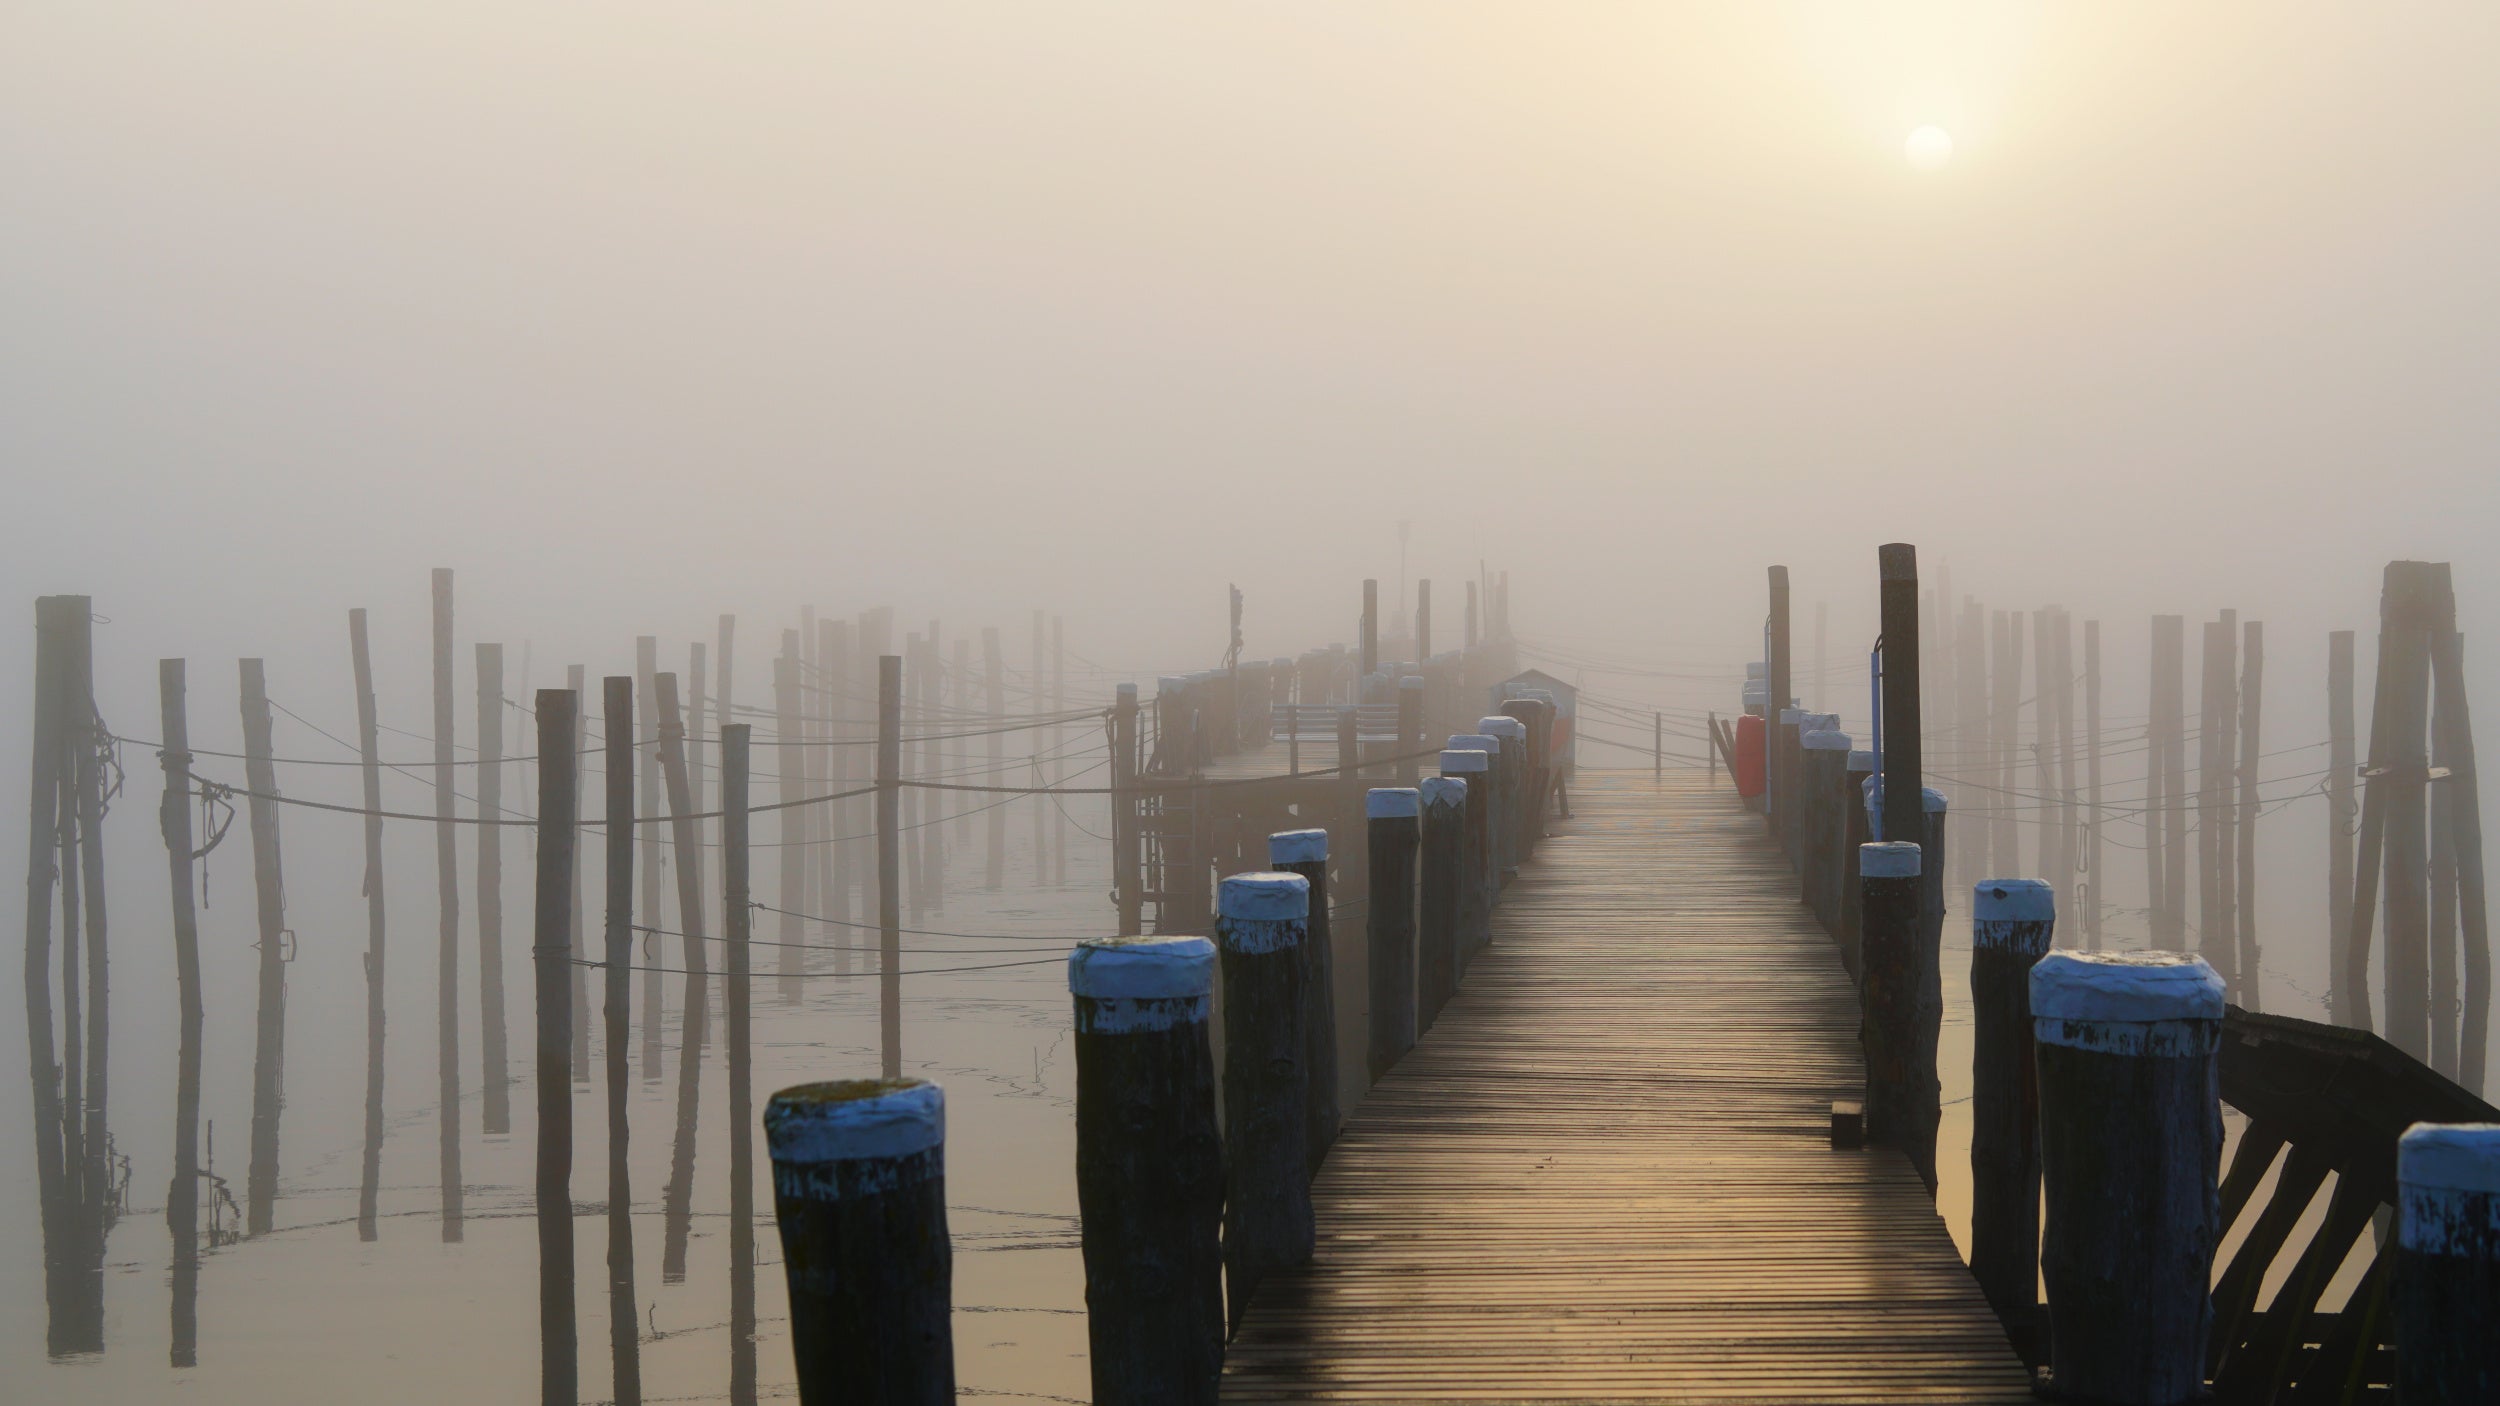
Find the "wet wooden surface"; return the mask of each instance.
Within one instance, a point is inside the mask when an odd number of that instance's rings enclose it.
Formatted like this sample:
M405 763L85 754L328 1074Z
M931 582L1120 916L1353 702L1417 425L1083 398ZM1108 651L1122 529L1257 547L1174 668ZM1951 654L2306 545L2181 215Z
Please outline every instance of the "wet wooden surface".
M2026 1377L1906 1159L1888 1150L1836 1152L1827 1145L1830 1101L1859 1093L1855 1000L1846 977L1753 817L1700 774L1582 773L1574 807L1499 905L1494 938L1433 1030L1354 1112L1317 1182L1319 1243L1314 1265L1264 1282L1227 1357L1224 1401L2027 1402Z

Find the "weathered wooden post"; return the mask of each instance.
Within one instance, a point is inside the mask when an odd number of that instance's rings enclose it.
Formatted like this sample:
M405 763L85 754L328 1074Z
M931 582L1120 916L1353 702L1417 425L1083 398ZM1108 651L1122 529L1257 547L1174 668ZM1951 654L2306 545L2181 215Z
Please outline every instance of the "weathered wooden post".
M358 1223L360 1241L377 1240L380 1155L384 1132L383 1111L385 1026L386 931L378 725L366 611L356 607L349 612L349 629L359 724L359 744L363 805L363 892L367 908L368 944L363 961L367 997L366 1024L367 1055Z
M1416 1038L1416 987L1417 965L1415 881L1421 810L1420 790L1408 788L1378 788L1367 793L1367 947L1369 982L1369 1075L1375 1083L1412 1047Z
M1922 841L1925 824L1919 672L1919 596L1915 547L1896 542L1879 547L1881 623L1883 643L1882 716L1883 835L1888 841Z
M941 1088L920 1079L887 1079L820 1082L782 1090L770 1098L763 1120L774 1174L776 1212L788 1283L792 1340L801 1400L809 1406L949 1406L956 1399L951 1331L951 1256L944 1192L944 1100Z
M1872 749L1852 749L1848 756L1843 812L1840 928L1838 932L1842 964L1854 981L1862 976L1863 899L1860 866L1860 847L1871 840L1872 824L1869 810L1873 781L1880 764Z
M1226 1199L1223 1236L1229 1328L1237 1327L1256 1286L1266 1273L1307 1263L1313 1253L1315 1232L1309 1192L1311 1158L1308 1152L1310 1071L1306 1036L1307 934L1312 898L1307 880L1295 873L1249 873L1224 878L1219 887L1217 930L1222 969L1225 1042L1223 1099Z
M1272 870L1302 877L1307 882L1309 899L1305 942L1304 1031L1309 1090L1305 1103L1307 1119L1306 1146L1311 1174L1315 1175L1336 1135L1340 1120L1333 942L1329 905L1330 835L1321 828L1272 833L1268 839Z
M2037 1081L2029 991L2030 970L2049 949L2054 930L2055 892L2048 883L2034 878L1981 881L1974 889L1971 980L1973 1019L1971 1269L2010 1334L2029 1335L2037 1296L2040 1179Z
M249 828L254 864L257 929L257 1022L254 1057L250 1155L246 1199L247 1233L257 1236L272 1230L277 1186L286 996L286 948L292 935L287 929L280 843L278 788L272 757L272 717L262 659L239 660L242 728L246 753L246 784L249 791ZM68 1081L73 1098L81 1092L74 1078ZM76 875L65 875L64 886L76 882Z
M573 1153L571 1059L573 911L578 792L576 778L577 696L571 689L546 689L535 697L539 758L533 956L536 1033L537 1132L535 1202L539 1256L543 1402L548 1406L571 1406L578 1398L578 1355L574 1266L574 1213L570 1190Z
M2355 884L2353 829L2359 815L2353 792L2357 769L2354 696L2354 631L2330 631L2327 681L2330 742L2327 790L2328 890L2328 967L2327 1020L2345 1023L2343 1012L2352 1004L2346 985L2348 972L2345 954L2352 930L2352 909Z
M1413 788L1419 778L1425 734L1425 680L1419 676L1410 675L1400 678L1398 690L1397 734L1395 776L1398 787Z
M2500 1237L2500 1126L2485 1124L2448 1125L2416 1123L2400 1138L2397 1169L2399 1222L2393 1285L2398 1401L2404 1403L2488 1402L2500 1395Z
M1467 783L1457 776L1424 777L1418 788L1421 809L1417 935L1417 1036L1428 1030L1456 989L1460 962L1460 934L1466 882L1463 869Z
M196 1364L196 1292L200 1258L197 1227L199 1198L199 1110L204 1015L196 910L195 854L191 803L195 793L187 735L186 660L168 657L159 664L161 760L164 781L159 820L167 855L178 1005L175 1134L166 1213L172 1244L171 1366L187 1368ZM50 828L39 823L32 828L39 834Z
M879 656L878 733L875 783L879 906L879 999L882 1077L888 1080L900 1079L900 920L899 862L901 841L899 814L901 745L902 657L891 654Z
M1932 1187L1933 1124L1923 1130L1925 1153L1923 1159L1917 1105L1915 968L1921 880L1921 850L1910 841L1867 842L1859 851L1863 914L1861 1042L1866 1065L1866 1131L1870 1140L1902 1149ZM1925 1077L1933 1085L1932 1070Z
M729 1195L731 1406L752 1406L757 1398L755 1251L753 1204L753 1132L751 1036L752 956L750 767L751 725L733 722L720 728L722 870L727 978L724 993L728 1069Z
M1776 774L1782 779L1773 815L1775 837L1792 867L1803 868L1804 792L1802 734L1809 711L1798 707L1781 707L1776 710L1775 721L1767 740L1772 753L1777 757Z
M1359 643L1358 681L1371 675L1379 666L1378 646L1378 581L1367 577L1363 582Z
M1802 893L1827 933L1838 934L1841 917L1840 893L1845 865L1842 851L1848 811L1855 800L1848 790L1847 764L1853 738L1831 726L1820 726L1802 735L1803 776L1800 788L1806 817ZM1834 722L1827 714L1817 721Z
M613 1389L618 1406L640 1406L638 1311L629 1167L629 1022L635 880L635 678L619 675L603 678L603 808L605 895L603 934L603 1005L607 1130L607 1266Z
M476 893L481 1035L481 1130L489 1135L511 1132L508 1024L505 1007L502 914L502 826L493 822L500 818L503 754L503 649L497 642L475 645L475 672L478 733L475 791L478 811Z
M1068 971L1075 1028L1077 1171L1094 1401L1104 1406L1215 1402L1225 1334L1221 1225L1224 1199L1223 1150L1217 1129L1209 1022L1215 951L1203 937L1086 939L1071 954Z
M2221 979L2202 958L2174 952L2084 953L2057 950L2038 961L2029 983L2035 1037L2046 1214L2042 1264L2049 1308L2052 1386L2061 1399L2158 1406L2197 1401L2204 1388L2212 1310L2212 1263L2219 1239L2218 1169L2222 1138L2216 1059L2225 998Z
M1515 720L1524 731L1521 797L1519 801L1518 855L1522 861L1532 858L1541 840L1545 817L1552 803L1558 781L1552 753L1555 706L1545 698L1507 699L1496 711Z
M1513 879L1526 856L1527 815L1532 784L1528 727L1519 718L1504 714L1479 718L1478 733L1496 738L1500 750L1495 760L1498 828L1497 849L1501 859L1502 879L1505 883Z
M1116 686L1109 767L1111 782L1113 889L1121 930L1132 933L1142 926L1143 890L1141 801L1137 793L1139 704L1136 684L1124 682Z
M586 1083L590 1078L588 980L593 964L587 948L585 915L588 908L583 889L582 844L577 836L571 878L571 924L568 939L572 957L570 975L570 1017L573 1040L570 1058L570 1075L573 1081ZM567 666L566 687L575 696L575 734L571 743L575 758L575 815L581 816L581 792L587 744L586 666L576 664Z
M1457 981L1463 981L1464 973L1475 952L1489 941L1490 909L1498 883L1489 852L1490 817L1493 803L1492 740L1454 733L1439 758L1439 770L1444 777L1455 777L1467 783L1464 799L1464 838L1460 865L1462 900L1459 917Z
M461 1174L458 961L459 917L455 810L453 680L453 580L451 570L437 567L432 574L433 778L438 894L437 1036L438 1107L437 1116L441 1239L449 1244L463 1239L463 1183Z
M1766 831L1775 838L1780 835L1790 798L1782 768L1787 757L1776 736L1781 711L1792 702L1790 594L1789 571L1784 565L1768 567L1768 612L1765 643L1765 704L1763 716L1773 732L1766 750Z

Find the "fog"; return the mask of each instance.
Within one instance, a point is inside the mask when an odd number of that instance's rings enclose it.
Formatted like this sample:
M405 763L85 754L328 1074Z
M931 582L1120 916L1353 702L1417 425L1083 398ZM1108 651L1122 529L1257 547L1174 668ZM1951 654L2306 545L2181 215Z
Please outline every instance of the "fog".
M345 610L371 609L383 723L426 733L427 569L457 571L460 739L472 742L471 643L505 642L510 693L630 669L635 635L659 635L664 669L736 613L740 702L768 702L769 658L804 604L840 617L886 603L959 639L997 625L1020 672L1035 609L1064 618L1077 706L1224 658L1227 585L1242 589L1247 658L1352 640L1365 577L1400 618L1422 578L1454 634L1459 583L1506 570L1523 655L1629 710L1730 711L1762 630L1766 565L1794 573L1800 692L1862 726L1879 542L1915 542L1927 580L2002 611L2056 605L2102 624L2112 727L2141 725L2149 615L2264 621L2268 750L2324 741L2326 632L2358 630L2365 738L2381 567L2396 557L2454 562L2470 691L2494 699L2500 359L2500 11L2457 5L1109 5L244 4L14 7L0 26L0 452L10 490L0 600L13 603L0 738L29 735L35 596L94 598L98 707L118 734L156 739L155 661L188 657L194 742L237 749L233 659L266 657L276 700L352 741ZM309 1110L290 1180L352 1179L363 931L352 820L287 815L290 902L303 944L288 1106ZM149 1209L165 1184L172 1010L154 756L134 745L107 842L115 929L115 1123ZM393 829L392 1169L425 1204L432 994L431 835ZM2296 990L2323 981L2325 908L2317 749L2270 758L2258 897L2269 965ZM47 1394L163 1391L161 1297L116 1310L106 1364L42 1367L39 1254L32 1214L0 1223L0 1347ZM250 868L240 827L210 865L207 1111L239 1178L249 1086ZM1100 854L1078 839L1078 877L1048 904L992 916L1070 935L1105 925ZM518 836L504 861L516 1069L526 1074L528 867ZM0 1197L31 1198L24 1102L0 1114ZM1929 123L1951 133L1949 162L1914 170L1903 139ZM1050 1032L965 1045L1012 1071ZM2116 851L2111 902L2142 903L2141 858ZM990 1389L1082 1393L1083 1370L1045 1390L1004 1358ZM0 796L26 794L25 746L0 746ZM344 756L306 729L281 727L280 754ZM1046 1017L1065 995L1047 966L1025 992ZM15 804L0 808L0 854L27 852ZM1829 608L1828 672L1812 674L1815 606ZM15 1001L0 1003L0 1048L25 1048ZM352 770L299 789L352 803ZM427 809L419 781L393 777L391 804ZM385 758L424 758L420 738L384 733ZM1600 746L1582 765L1648 765Z

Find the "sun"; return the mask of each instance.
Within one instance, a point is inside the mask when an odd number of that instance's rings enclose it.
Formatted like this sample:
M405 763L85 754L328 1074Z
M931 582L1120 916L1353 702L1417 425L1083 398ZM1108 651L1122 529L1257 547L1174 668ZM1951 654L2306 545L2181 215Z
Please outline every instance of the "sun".
M1907 161L1915 170L1934 171L1946 165L1952 157L1954 146L1952 136L1941 128L1933 125L1923 125L1911 132L1906 139L1904 150Z

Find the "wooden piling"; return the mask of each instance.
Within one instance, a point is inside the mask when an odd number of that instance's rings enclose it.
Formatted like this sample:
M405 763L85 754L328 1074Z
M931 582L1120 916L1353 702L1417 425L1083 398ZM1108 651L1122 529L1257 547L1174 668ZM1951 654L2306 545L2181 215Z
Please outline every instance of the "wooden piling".
M2049 1310L2053 1390L2063 1399L2156 1406L2196 1401L2204 1390L2212 1315L2212 1263L2219 1240L2218 1171L2222 1134L2216 1066L2225 991L2218 975L2200 957L2164 952L2084 954L2060 950L2041 959L2030 976L2046 1206L2042 1260Z
M359 1240L369 1242L378 1239L378 1197L383 1124L386 939L378 722L365 609L349 610L349 628L359 727L360 772L362 781L364 858L363 887L368 923L368 945L362 959L366 986L366 1065L364 1120L358 1216Z
M446 1244L463 1239L463 1188L461 1176L458 963L459 916L455 808L453 677L453 580L451 570L438 568L432 572L432 742L438 912L437 1013L438 1178L440 1194L440 1236Z
M2183 733L2185 645L2184 618L2176 615L2152 616L2148 736L2153 747L2148 757L2148 780L2154 797L2148 809L2148 878L2153 895L2150 936L2153 948L2181 951L2185 943L2187 902L2185 752Z
M1413 788L1377 788L1366 793L1367 912L1366 936L1369 982L1369 1074L1375 1083L1413 1046L1416 1038L1416 980L1417 974L1416 879L1421 809L1420 790Z
M1428 1030L1457 988L1461 923L1466 879L1463 870L1468 785L1463 778L1447 775L1421 779L1418 788L1421 809L1417 933L1417 1037Z
M1852 737L1829 726L1819 725L1801 736L1801 843L1800 894L1827 932L1836 933L1841 918L1840 897L1846 812L1853 799L1847 790L1847 767ZM1818 725L1837 721L1829 715L1817 715Z
M2500 1399L2500 1213L2500 1128L2491 1124L2416 1124L2401 1136L2397 1159L2398 1224L2393 1287L2397 1399L2405 1403L2477 1402Z
M915 1079L886 1078L800 1085L772 1095L764 1116L790 1304L791 1335L803 1406L947 1406L956 1398L951 1333L951 1257L944 1192L944 1098L938 1086Z
M1141 814L1137 791L1139 706L1137 686L1131 682L1116 685L1110 759L1115 907L1123 933L1134 933L1142 924L1143 892Z
M1916 552L1911 544L1893 543L1879 547L1879 583L1884 670L1881 692L1883 716L1884 837L1917 842L1924 832L1918 618L1919 597Z
M628 1151L630 969L634 956L635 834L635 677L606 676L602 701L605 877L602 1009L606 1083L607 1157L607 1260L612 1389L617 1406L640 1406L639 1344L640 1318L637 1300Z
M64 1331L69 1294L71 1191L62 1062L56 1058L50 950L54 921L52 899L64 772L69 752L71 720L79 710L71 683L71 639L91 607L84 597L52 596L37 598L33 729L23 974L39 1219L48 1311L47 1347L59 1348L73 1336ZM188 877L188 846L176 874L178 906ZM173 806L174 775L169 769L167 810ZM64 908L75 901L64 892Z
M1225 1122L1226 1194L1223 1233L1228 1330L1237 1327L1257 1284L1269 1273L1309 1262L1316 1236L1309 1192L1308 1102L1314 1081L1309 1070L1307 932L1313 897L1303 875L1252 872L1224 878L1219 886L1217 932L1222 972L1225 1044L1222 1109Z
M1921 848L1913 841L1871 842L1860 847L1863 976L1861 1042L1865 1057L1867 1134L1870 1140L1901 1149L1933 1189L1933 1124L1920 1116L1919 1108L1933 1103L1934 1074L1918 1069L1916 952L1920 922Z
M1792 707L1793 683L1790 659L1790 585L1788 568L1781 564L1768 567L1768 623L1767 627L1764 718L1771 732L1766 749L1766 823L1773 838L1782 836L1790 800L1784 768L1788 758L1777 742L1782 710Z
M2263 668L2262 622L2244 621L2236 735L2238 743L2234 888L2236 997L2243 1009L2262 1010L2259 936L2256 909L2256 841L2260 806L2259 779Z
M262 659L239 660L242 729L246 755L245 770L254 871L257 926L257 1014L253 1074L250 1150L246 1196L246 1233L257 1237L272 1230L277 1185L287 986L286 965L291 934L287 931L280 841L278 787L272 756L272 714Z
M571 1048L569 1074L573 1082L586 1082L590 1079L588 974L592 966L586 942L586 905L583 888L582 846L577 842L573 851L570 879L571 898L569 943L572 960L569 965ZM582 757L587 755L586 667L577 664L567 666L567 688L575 698L575 730L571 741L574 754L575 815L581 815Z
M662 858L657 824L637 825L640 890L636 921L646 928L666 927L661 908ZM646 973L642 983L640 1077L646 1082L656 1082L661 1078L663 989L655 973ZM636 637L636 679L639 715L656 723L659 713L653 681L657 671L657 641L655 636ZM663 794L657 745L637 745L640 775L637 791L648 805ZM656 934L640 946L653 968L664 964L657 959Z
M2225 916L2228 902L2223 836L2228 827L2224 798L2230 787L2229 772L2237 760L2226 756L2223 715L2231 688L2230 669L2237 650L2223 646L2219 621L2203 624L2199 730L2197 746L2197 791L2195 803L2199 902L2197 910L2198 952L2231 985L2235 968L2236 924Z
M2436 705L2442 724L2451 779L2447 783L2463 976L2457 1078L2479 1097L2484 1085L2492 994L2492 955L2489 938L2483 838L2479 808L2479 780L2468 698L2462 667L2463 636L2455 630L2455 597L2448 564L2437 566L2432 637L2432 666Z
M2034 879L1995 879L1977 884L1973 893L1971 986L1973 1015L1971 1270L2003 1323L2019 1340L2031 1334L2037 1297L2040 1173L2038 1146L2038 1097L2029 991L2030 970L2049 951L2054 931L2055 891L2047 882Z
M1532 785L1525 723L1507 714L1482 717L1477 721L1478 734L1495 738L1499 750L1494 755L1496 784L1495 843L1502 884L1512 881L1525 857L1529 790Z
M1379 636L1378 581L1367 577L1362 583L1362 606L1359 624L1357 678L1367 678L1379 669Z
M164 782L159 818L168 861L178 1007L176 1107L171 1176L165 1212L172 1241L171 1365L182 1369L196 1364L197 1319L199 1163L199 1110L204 1017L194 875L196 858L191 805L194 794L187 731L185 660L163 658L159 664L161 760Z
M708 1037L709 997L709 956L706 946L706 915L701 888L700 842L685 754L686 735L674 673L658 673L653 681L659 708L657 749L660 753L668 805L684 980L671 1174L663 1189L664 1217L662 1283L682 1282L691 1227L693 1172L698 1133L702 1057Z
M724 994L728 1072L730 1311L730 1399L733 1406L752 1406L757 1399L757 1326L751 1035L752 938L750 808L751 725L733 722L721 728L722 867L726 978Z
M1077 1178L1094 1402L1101 1406L1211 1406L1216 1401L1226 1330L1220 1234L1224 1195L1223 1151L1217 1129L1209 1022L1215 951L1203 937L1086 939L1071 955L1068 970L1075 1029Z
M2385 1005L2387 1038L2401 1050L2427 1062L2430 1055L2427 820L2429 749L2428 728L2430 652L2428 563L2398 562L2388 565L2387 622L2380 658L2387 685L2383 703L2391 720L2385 759L2373 758L2373 769L2386 768L2374 782L2387 793L2382 832L2384 913L2386 930Z
M1268 845L1271 870L1301 877L1307 884L1308 912L1304 939L1305 1007L1302 1026L1307 1044L1303 1065L1308 1072L1306 1148L1310 1174L1315 1175L1337 1133L1340 1121L1339 1076L1333 940L1330 905L1330 837L1325 829L1304 829L1270 834Z
M482 1074L482 1130L491 1136L511 1132L510 1099L502 942L501 842L503 826L490 822L501 817L503 693L503 657L501 644L481 643L475 646L478 735L475 791L481 824L477 825L477 923L479 954Z
M1488 835L1492 799L1491 758L1479 741L1476 745L1454 745L1440 753L1438 765L1441 776L1464 782L1462 832L1458 869L1459 901L1451 988L1454 992L1475 952L1489 940L1489 921L1492 896ZM1452 745L1466 740L1464 735L1452 735Z
M1842 965L1854 981L1863 981L1863 887L1860 867L1861 847L1872 840L1872 785L1881 765L1872 749L1852 749L1849 754L1844 792L1846 803L1844 817L1839 943Z
M570 689L547 689L536 694L537 751L539 756L533 962L536 1024L535 1067L537 1110L535 1201L540 1276L541 1394L542 1406L572 1406L578 1399L578 1350L576 1320L574 1221L571 1185L573 1151L571 1061L573 1045L574 889L576 884L578 695Z
M876 775L876 816L879 905L879 1012L882 1078L900 1080L900 1025L901 1021L899 864L901 841L899 826L902 685L902 658L890 654L879 657Z

